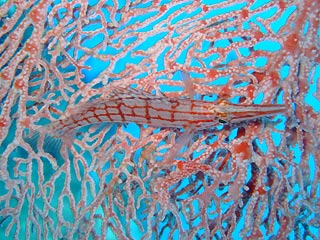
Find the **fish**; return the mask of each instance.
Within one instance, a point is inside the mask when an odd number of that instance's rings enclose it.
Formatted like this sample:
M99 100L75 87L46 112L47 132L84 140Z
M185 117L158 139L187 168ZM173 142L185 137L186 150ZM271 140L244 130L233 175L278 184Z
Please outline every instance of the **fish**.
M286 105L278 104L232 104L226 101L222 101L215 103L203 100L196 100L189 97L183 98L169 98L165 96L155 95L145 91L132 88L125 88L118 86L111 89L110 94L103 99L97 99L90 101L78 106L76 111L72 114L43 127L43 131L57 137L70 133L81 127L89 125L107 122L112 123L127 123L146 124L150 126L157 127L204 129L214 127L220 124L230 124L284 113L287 109Z

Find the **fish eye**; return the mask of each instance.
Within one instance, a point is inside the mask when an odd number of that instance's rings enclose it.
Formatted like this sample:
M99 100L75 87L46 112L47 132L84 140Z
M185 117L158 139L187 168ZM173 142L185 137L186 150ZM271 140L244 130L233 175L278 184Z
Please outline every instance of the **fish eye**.
M225 124L227 123L228 122L222 119L219 119L218 122L224 124Z

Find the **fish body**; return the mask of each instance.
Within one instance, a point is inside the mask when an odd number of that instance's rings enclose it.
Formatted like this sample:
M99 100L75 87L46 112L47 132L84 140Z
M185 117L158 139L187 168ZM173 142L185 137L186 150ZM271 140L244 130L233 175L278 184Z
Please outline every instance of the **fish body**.
M252 104L248 105L232 104L223 102L218 104L201 100L195 100L188 98L168 98L164 96L159 96L134 89L126 89L117 87L112 92L105 100L97 99L84 104L78 108L81 108L76 113L55 122L49 126L49 131L56 136L62 135L75 129L87 125L105 122L118 123L126 123L133 122L139 124L146 124L157 127L190 127L198 129L203 129L212 127L222 123L231 123L254 119L277 114L284 112L286 109L285 105L256 105Z

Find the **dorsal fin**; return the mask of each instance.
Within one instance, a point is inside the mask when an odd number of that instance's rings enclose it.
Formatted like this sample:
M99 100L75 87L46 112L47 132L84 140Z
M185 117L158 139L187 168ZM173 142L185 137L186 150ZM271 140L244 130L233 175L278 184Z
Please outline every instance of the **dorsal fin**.
M195 95L195 93L193 85L193 81L189 74L188 73L184 71L180 71L184 85L190 99L193 99Z
M164 97L160 96L154 95L146 91L138 89L130 88L126 88L118 86L119 87L115 87L111 93L107 96L107 99L113 99L111 100L118 99L122 99L130 97L135 97L145 99L161 99Z

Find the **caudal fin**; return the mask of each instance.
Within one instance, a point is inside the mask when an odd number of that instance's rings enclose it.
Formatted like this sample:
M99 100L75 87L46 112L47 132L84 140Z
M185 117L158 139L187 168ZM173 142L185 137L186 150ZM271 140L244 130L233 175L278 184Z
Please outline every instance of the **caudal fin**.
M39 152L39 148L45 152L48 153L53 156L56 157L60 154L60 150L63 144L63 140L60 138L53 137L46 133L42 133L39 131L31 131L33 132L28 135L24 135L24 139L31 147L35 152Z

